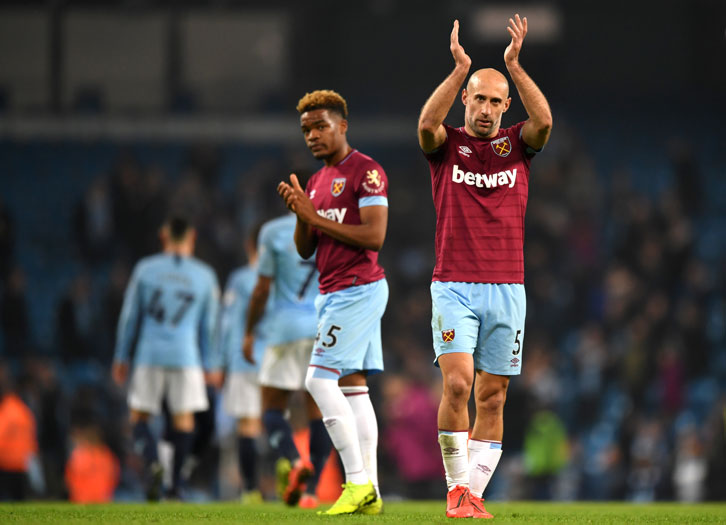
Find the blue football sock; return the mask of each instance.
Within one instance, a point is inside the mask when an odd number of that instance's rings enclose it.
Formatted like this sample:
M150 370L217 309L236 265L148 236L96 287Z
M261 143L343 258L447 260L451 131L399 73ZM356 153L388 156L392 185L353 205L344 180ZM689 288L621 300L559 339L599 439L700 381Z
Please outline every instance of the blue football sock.
M316 488L319 481L320 475L329 456L332 448L332 442L322 419L310 420L309 427L310 431L309 436L309 445L310 459L314 469L314 475L307 481L306 493L311 494L315 494Z
M284 417L282 411L278 410L266 410L263 415L263 421L267 434L270 446L274 450L278 457L285 457L292 463L299 458L299 454L293 440L292 434L292 430L289 423Z
M257 455L255 439L253 438L240 436L238 439L238 454L240 473L246 491L257 490Z

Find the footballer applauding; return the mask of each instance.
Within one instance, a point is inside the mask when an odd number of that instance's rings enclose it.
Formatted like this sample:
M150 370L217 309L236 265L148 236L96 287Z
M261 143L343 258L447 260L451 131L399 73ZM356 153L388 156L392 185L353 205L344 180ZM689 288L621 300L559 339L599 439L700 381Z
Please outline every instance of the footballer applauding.
M502 73L494 69L480 69L471 74L461 96L465 109L464 127L455 128L442 124L469 72L471 61L458 40L459 23L455 20L450 40L450 47L455 63L454 69L432 94L422 109L418 126L419 143L430 165L434 205L436 210L436 263L431 284L433 337L436 360L443 376L443 394L438 414L439 442L445 468L448 491L446 516L451 517L491 518L481 499L502 453L503 409L510 376L520 374L526 308L523 255L524 219L528 195L529 168L532 157L547 143L552 125L552 115L544 95L520 65L518 58L527 29L527 20L516 15L509 22L510 43L504 53L505 64L529 117L526 121L501 129L501 120L511 103L508 81ZM476 405L476 419L469 439L468 402L473 383Z
M294 237L298 253L307 260L315 253L321 293L315 302L318 318L318 330L305 384L320 409L326 427L343 463L346 479L343 492L332 508L322 513L329 515L361 513L378 515L383 507L378 486L376 457L378 433L375 413L368 394L367 376L383 370L381 331L380 322L388 300L388 287L383 270L377 260L386 235L388 212L388 179L381 166L371 158L352 148L347 141L347 103L338 93L328 90L318 90L303 96L297 107L306 144L315 158L324 161L324 166L312 176L304 191L295 174L290 176L290 184L281 181L277 191L297 217Z

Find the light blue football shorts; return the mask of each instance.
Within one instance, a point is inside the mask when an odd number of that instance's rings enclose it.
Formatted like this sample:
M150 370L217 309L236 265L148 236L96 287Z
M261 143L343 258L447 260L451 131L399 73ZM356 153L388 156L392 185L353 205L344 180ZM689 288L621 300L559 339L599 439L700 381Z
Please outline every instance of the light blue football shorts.
M434 281L431 285L432 307L432 325L433 341L436 358L434 362L438 367L438 359L444 353L465 352L473 355L475 369L498 375L518 375L521 371L526 305L524 284L502 284L447 282Z
M318 315L318 332L309 364L315 368L314 377L338 378L359 371L366 371L370 374L383 371L382 343L381 338L381 319L386 307L389 293L386 279L333 292L319 295L314 302Z

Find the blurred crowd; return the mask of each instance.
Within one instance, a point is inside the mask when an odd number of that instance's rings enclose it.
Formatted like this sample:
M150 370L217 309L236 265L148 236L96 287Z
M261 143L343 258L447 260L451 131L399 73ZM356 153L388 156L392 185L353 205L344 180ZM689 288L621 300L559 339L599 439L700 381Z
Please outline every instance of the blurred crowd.
M504 456L487 493L487 499L630 500L726 500L726 290L722 261L704 256L698 248L701 214L709 198L695 153L685 146L673 148L668 185L655 195L639 191L627 164L605 174L576 131L559 127L547 151L533 162L526 224L525 275L528 304L522 376L512 381L505 411ZM68 257L78 269L57 299L52 341L37 340L28 313L36 297L27 292L28 273L16 255L16 220L0 194L0 357L0 451L13 421L33 438L16 448L15 463L0 452L0 498L69 498L75 501L140 498L138 457L130 443L124 392L115 388L109 377L117 320L130 270L139 258L159 250L156 230L169 210L183 210L193 217L198 230L197 256L212 265L223 284L232 269L244 263L243 238L255 224L286 212L274 190L277 181L292 169L309 175L315 167L295 153L271 155L235 174L232 188L221 179L228 161L214 145L189 146L178 174L141 161L120 146L112 169L85 185L67 224L48 224L48 236L69 237ZM431 348L429 281L433 263L434 220L427 165L416 149L361 149L381 162L391 179L389 235L380 257L392 290L383 323L386 372L371 381L373 401L378 408L381 430L379 448L381 486L385 497L440 498L446 491L435 429L440 377ZM219 413L207 414L190 472L208 498L228 498L238 481L209 466L223 455L233 426ZM8 490L20 466L28 485L20 494Z

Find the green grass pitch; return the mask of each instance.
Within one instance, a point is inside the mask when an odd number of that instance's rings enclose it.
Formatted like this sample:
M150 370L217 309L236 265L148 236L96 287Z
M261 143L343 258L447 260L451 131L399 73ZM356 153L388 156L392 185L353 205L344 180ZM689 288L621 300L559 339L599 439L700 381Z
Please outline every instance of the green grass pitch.
M177 503L143 504L74 505L66 503L42 503L0 504L0 524L31 524L53 523L76 524L96 523L125 525L141 523L164 524L170 523L179 524L283 524L358 523L433 524L454 522L444 517L444 505L443 501L391 502L386 504L383 515L375 516L358 515L334 517L317 516L314 511L288 508L276 502L244 507L234 503L189 504ZM521 523L540 524L557 523L580 524L653 524L726 523L726 504L698 504L692 505L672 503L653 504L603 503L574 503L494 502L487 504L487 509L495 515L494 523Z

